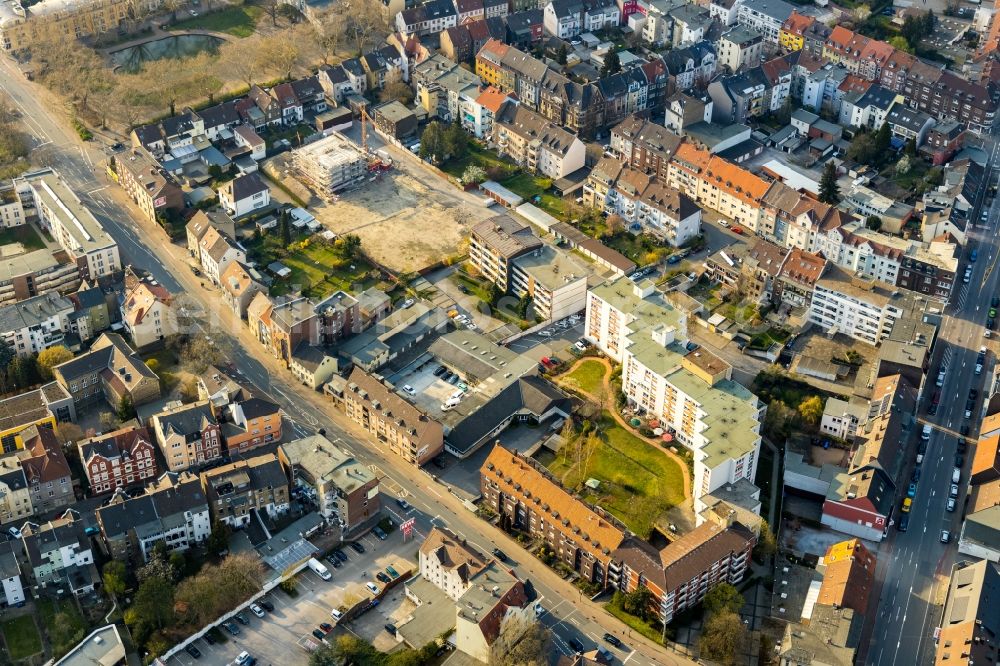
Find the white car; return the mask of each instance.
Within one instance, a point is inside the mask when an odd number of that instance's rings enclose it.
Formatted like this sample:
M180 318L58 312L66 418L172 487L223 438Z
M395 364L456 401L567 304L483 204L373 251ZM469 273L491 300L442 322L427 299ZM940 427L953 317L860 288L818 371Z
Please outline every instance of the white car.
M469 321L471 322L467 323L466 328L469 330L477 330L477 325L473 322Z
M469 320L468 316L463 314L460 314L455 317L455 321L461 323L465 323Z
M949 543L950 539L950 532L947 530L942 530L940 538L941 543Z
M247 652L243 650L236 658L236 664L241 666L246 663L250 661L251 655Z
M950 485L949 495L953 498L957 498L959 494L959 490L958 485L954 483Z
M331 616L334 619L339 621L342 617L343 613L339 609L335 608L331 610Z
M414 299L408 298L402 304L402 308L405 309L410 307L415 303Z
M953 498L949 498L946 505L946 510L949 512L954 512L956 508L956 500Z
M22 539L22 534L21 530L16 527L11 526L8 530L8 532L13 538L18 539Z
M380 589L373 583L369 581L365 584L367 589L374 595L378 595L380 593Z
M263 618L265 615L264 611L261 607L254 603L249 606L252 613L259 618Z
M411 385L406 384L401 388L407 393L412 396L416 396L416 392Z
M576 341L578 342L574 343L574 347L580 351L584 351L588 348L587 347L582 341Z

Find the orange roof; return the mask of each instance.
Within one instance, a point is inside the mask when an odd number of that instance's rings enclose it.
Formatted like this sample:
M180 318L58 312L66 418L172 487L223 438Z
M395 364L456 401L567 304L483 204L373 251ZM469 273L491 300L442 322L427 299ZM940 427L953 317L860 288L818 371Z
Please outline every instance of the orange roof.
M881 64L887 61L892 55L895 50L892 46L885 42L877 40L870 40L862 50L861 57L865 59L869 59Z
M678 147L673 156L671 161L676 164L679 168L692 173L698 173L704 171L708 168L709 162L712 156L708 150L701 149L687 142L683 142Z
M815 17L803 15L794 10L782 26L782 31L798 36L802 36L805 30L815 22Z
M996 479L979 485L972 485L969 494L969 502L967 510L967 514L972 514L991 507L1000 505L1000 479Z
M826 46L835 51L843 53L854 38L854 33L850 30L842 26L837 25L831 32L826 42Z
M499 40L491 39L484 44L479 53L488 52L500 57L503 57L509 49L509 46Z
M980 428L981 436L996 431L1000 431L1000 412L994 414L990 414L983 418Z
M848 74L840 86L838 86L838 90L844 93L854 92L863 93L867 92L869 88L873 85L873 82L863 78L855 74Z
M624 532L583 502L574 497L557 483L518 455L507 450L498 444L493 449L480 470L482 477L498 484L505 495L517 497L553 528L562 533L603 562L610 562L611 554L624 540Z
M836 543L829 547L823 560L826 567L817 603L851 608L857 612L864 614L867 610L868 598L873 584L876 565L876 559L858 538Z
M994 432L979 439L975 449L975 453L971 465L970 473L973 480L986 481L1000 477L1000 433Z
M1000 49L1000 18L997 13L1000 12L1000 0L996 0L994 7L994 12L991 18L987 37L984 41L979 50L980 57L985 56Z
M758 203L770 186L769 182L742 168L722 158L711 156L706 174L708 180L717 186L750 203Z
M486 108L494 114L498 113L501 106L509 97L507 94L500 91L491 85L484 89L476 100L478 104Z
M799 248L794 248L790 252L780 271L780 275L800 283L814 286L823 274L827 261L822 256L804 251Z

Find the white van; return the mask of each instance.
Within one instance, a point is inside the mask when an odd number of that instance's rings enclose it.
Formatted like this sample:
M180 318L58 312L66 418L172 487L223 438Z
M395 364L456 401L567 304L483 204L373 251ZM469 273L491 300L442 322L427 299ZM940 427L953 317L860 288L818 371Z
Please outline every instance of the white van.
M936 387L942 387L944 382L945 376L945 370L941 369L938 374L936 382Z
M342 611L337 608L335 608L331 610L331 617L337 621L341 619L343 615Z
M952 483L958 483L960 479L961 475L961 468L955 467L953 471L952 478Z
M332 576L327 568L320 562L314 558L310 558L308 562L308 567L325 581L331 580Z
M921 434L921 439L924 441L928 441L930 437L931 431L932 430L930 425L924 425Z

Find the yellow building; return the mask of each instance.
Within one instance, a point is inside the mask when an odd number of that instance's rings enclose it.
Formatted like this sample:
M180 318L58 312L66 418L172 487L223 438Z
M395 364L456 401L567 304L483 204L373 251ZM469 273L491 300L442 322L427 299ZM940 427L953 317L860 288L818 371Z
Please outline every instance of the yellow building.
M96 36L125 28L128 24L146 17L161 6L163 0L43 0L27 8L23 7L20 0L8 0L0 4L0 45L4 50L16 52L24 50L40 35L42 30L51 30L70 39L77 39Z
M0 401L0 454L5 454L25 448L21 433L31 426L54 428L57 422L73 420L74 416L72 397L57 384L53 382L38 389L17 395Z
M779 44L783 50L790 52L801 50L805 45L804 33L812 24L816 19L810 16L806 16L794 11L782 26L779 32Z

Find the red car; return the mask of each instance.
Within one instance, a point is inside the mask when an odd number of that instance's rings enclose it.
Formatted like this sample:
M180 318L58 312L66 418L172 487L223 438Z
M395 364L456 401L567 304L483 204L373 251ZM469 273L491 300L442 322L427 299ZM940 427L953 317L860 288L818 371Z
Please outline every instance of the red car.
M732 226L731 229L734 233L738 235L742 235L743 234L743 230L741 227L737 226Z
M334 627L330 624L325 622L319 625L320 629L325 633L328 633L332 631Z

